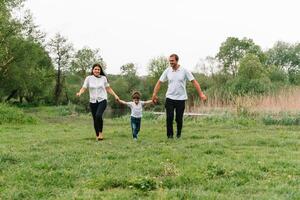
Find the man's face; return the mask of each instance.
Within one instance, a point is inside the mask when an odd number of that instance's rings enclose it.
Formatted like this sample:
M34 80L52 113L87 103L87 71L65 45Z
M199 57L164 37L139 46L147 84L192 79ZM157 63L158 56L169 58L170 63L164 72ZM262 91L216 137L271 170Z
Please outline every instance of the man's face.
M177 62L174 56L170 57L169 58L169 62L171 67L176 67L178 63L178 60Z

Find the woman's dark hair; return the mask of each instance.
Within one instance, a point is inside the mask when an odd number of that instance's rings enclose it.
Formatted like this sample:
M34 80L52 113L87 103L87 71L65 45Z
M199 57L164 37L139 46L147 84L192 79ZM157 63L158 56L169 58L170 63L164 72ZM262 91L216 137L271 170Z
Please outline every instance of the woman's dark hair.
M106 76L106 75L102 67L99 63L97 63L92 66L91 75L93 75L93 70L95 67L99 67L100 69L100 75L102 76Z

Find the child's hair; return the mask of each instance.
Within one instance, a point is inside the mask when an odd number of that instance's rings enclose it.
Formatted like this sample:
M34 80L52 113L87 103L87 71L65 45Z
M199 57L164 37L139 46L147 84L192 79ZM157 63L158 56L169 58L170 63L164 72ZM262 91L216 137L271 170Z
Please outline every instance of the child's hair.
M141 93L137 91L134 91L132 94L132 99L140 99L141 97Z

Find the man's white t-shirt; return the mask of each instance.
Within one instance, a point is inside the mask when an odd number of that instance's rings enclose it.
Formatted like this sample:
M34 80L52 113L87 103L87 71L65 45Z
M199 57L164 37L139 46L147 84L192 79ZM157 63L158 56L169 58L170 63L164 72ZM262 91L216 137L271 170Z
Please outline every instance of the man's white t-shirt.
M184 68L180 66L179 67L177 70L173 70L173 68L171 67L169 67L164 71L159 80L162 82L168 81L168 87L166 95L166 99L167 98L174 100L186 100L187 98L186 85L186 80L190 81L194 80L194 77L191 72Z
M134 102L126 102L126 104L131 110L131 116L137 118L141 118L142 116L143 105L146 103L143 101L139 101L139 103L137 104Z
M88 75L90 76L87 76L82 87L84 88L88 88L89 89L90 101L92 103L100 102L104 100L107 100L107 93L106 88L109 87L109 84L106 77L105 76L101 76L97 77L93 75Z

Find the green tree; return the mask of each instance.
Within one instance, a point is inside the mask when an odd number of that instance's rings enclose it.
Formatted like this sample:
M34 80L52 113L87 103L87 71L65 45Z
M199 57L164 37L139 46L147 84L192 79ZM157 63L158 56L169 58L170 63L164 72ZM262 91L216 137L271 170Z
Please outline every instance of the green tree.
M285 71L288 75L290 83L295 84L300 84L300 45L299 43L295 44L290 44L285 42L279 41L270 49L266 52L267 58L267 63L271 65L273 65Z
M50 52L51 52L52 59L56 68L56 82L54 94L54 101L56 105L58 105L61 97L64 85L65 75L64 73L70 70L70 64L72 56L73 46L72 44L68 42L68 40L59 33L57 33L54 38L52 38L48 44Z
M252 54L248 54L243 58L242 58L240 62L240 66L237 77L233 80L232 85L232 89L233 93L241 95L248 94L261 94L269 91L270 90L271 82L268 76L267 75L267 71L256 55Z
M90 71L93 64L97 63L101 64L104 69L105 69L106 65L104 61L99 52L99 48L94 50L88 47L84 47L83 49L78 50L75 54L73 59L71 63L71 67L72 71L76 72L77 74L78 72L81 77L85 77Z
M20 34L22 27L21 23L17 20L13 18L12 13L15 8L22 6L23 1L19 0L1 0L0 3L0 73L1 79L6 76L9 69L10 64L15 58L12 51L11 46L12 43L16 37L20 37Z
M126 64L121 66L121 69L120 67L122 77L127 83L127 85L128 87L126 91L131 94L133 91L142 89L140 84L141 82L140 78L137 75L137 70L136 66L132 63L128 63Z
M230 37L226 39L226 41L221 44L218 54L216 56L223 65L223 72L231 74L235 77L238 71L240 61L245 55L250 53L256 55L259 59L261 63L264 63L266 58L260 47L254 43L252 39L250 39L244 38L240 40L240 39L234 37Z
M15 8L21 8L23 1L19 0L8 0L4 1L0 1L0 44L0 79L1 91L0 89L1 101L5 95L7 101L14 97L19 97L20 102L22 102L24 98L31 103L40 99L45 99L46 94L51 86L51 84L53 77L53 67L47 52L41 42L44 37L33 22L31 15L27 10L24 14L20 9ZM12 14L14 12L18 12L18 15L23 15L24 17L20 19L16 19Z
M155 58L151 59L149 64L148 66L149 76L155 79L158 79L166 68L169 66L169 63L167 58L163 56L162 56Z
M148 66L149 76L148 78L147 76L145 87L145 91L149 91L147 92L150 93L150 97L151 97L154 87L156 83L159 79L164 70L168 68L169 64L169 62L167 58L163 56L159 56L161 57L158 57L151 59ZM167 88L167 84L162 84L160 91L158 95L160 106L157 106L154 108L163 110L164 104L165 95Z

